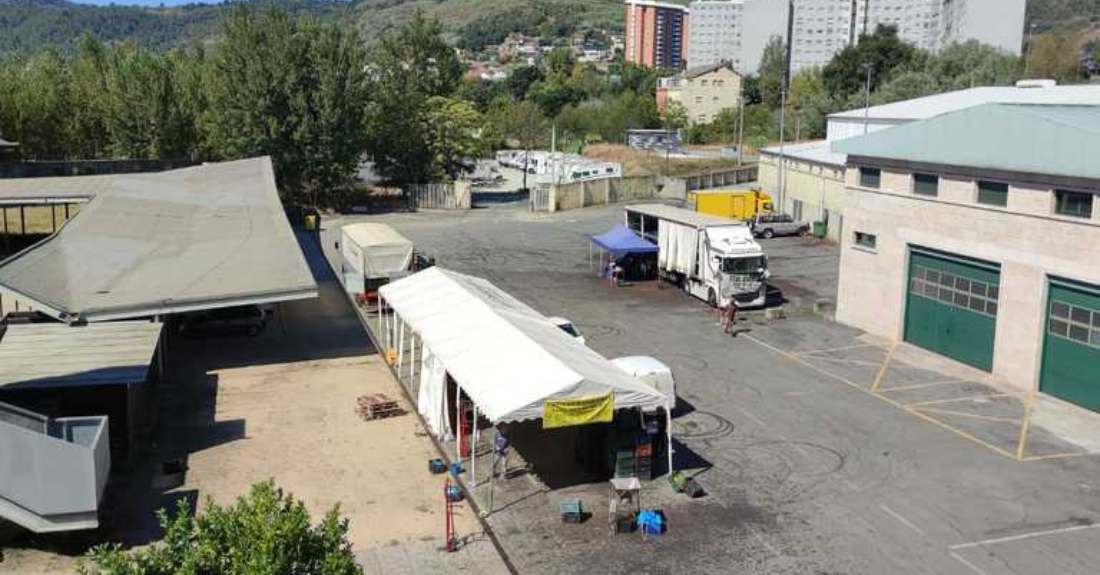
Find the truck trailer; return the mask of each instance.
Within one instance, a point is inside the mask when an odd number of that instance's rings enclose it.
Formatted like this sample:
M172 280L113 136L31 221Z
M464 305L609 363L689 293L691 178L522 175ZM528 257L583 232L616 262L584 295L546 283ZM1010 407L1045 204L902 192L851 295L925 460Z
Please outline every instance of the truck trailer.
M378 288L392 280L409 274L414 261L414 247L412 242L388 226L374 223L357 223L343 226L341 230L340 252L342 256L342 271L343 281L346 291L370 299L376 294Z
M662 277L673 282L685 291L715 307L726 307L732 298L742 307L762 307L766 300L766 280L769 276L767 256L746 225L737 221L659 204L645 204L626 207L625 218L627 227L642 237L658 245L658 268Z
M772 196L758 189L739 189L737 190L701 190L689 192L687 198L688 204L694 206L695 211L705 214L745 221L753 220L757 215L768 214L772 213L774 206Z

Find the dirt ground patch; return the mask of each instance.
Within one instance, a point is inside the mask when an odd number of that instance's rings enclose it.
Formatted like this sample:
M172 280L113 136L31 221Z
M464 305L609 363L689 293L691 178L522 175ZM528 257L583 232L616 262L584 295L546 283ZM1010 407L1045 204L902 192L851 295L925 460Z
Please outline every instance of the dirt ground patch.
M401 392L377 356L220 370L216 423L241 419L245 420L245 437L191 455L187 482L181 489L194 489L225 504L247 491L250 484L273 477L278 485L304 501L314 518L339 503L342 514L350 520L350 538L356 549L443 535L442 478L428 474L426 461L435 457L430 438L421 434L418 421L402 398L406 415L365 422L354 412L356 396L381 392L398 399ZM471 511L461 507L455 523L460 536L481 530Z

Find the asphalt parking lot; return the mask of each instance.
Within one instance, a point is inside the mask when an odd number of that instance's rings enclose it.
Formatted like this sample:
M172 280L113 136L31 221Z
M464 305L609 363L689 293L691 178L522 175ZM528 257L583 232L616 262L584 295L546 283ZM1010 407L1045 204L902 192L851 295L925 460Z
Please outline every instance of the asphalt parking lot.
M834 299L837 248L796 237L763 242L770 256L773 284L789 302L789 317L766 322L760 313L746 314L738 337L723 336L717 316L702 303L677 291L646 284L616 288L596 278L589 266L586 234L604 231L621 218L621 207L613 206L552 214L530 214L519 204L457 213L440 212L359 217L390 224L445 267L484 277L546 314L569 317L584 330L590 346L606 356L653 355L673 367L682 404L674 423L677 466L691 468L710 495L694 502L657 494L670 519L670 533L658 540L611 536L590 526L568 526L557 523L549 494L530 498L493 517L492 524L513 563L521 573L833 573L996 574L1095 573L1100 560L1100 459L1078 441L1028 419L1036 399L1000 391L974 372L913 349L876 339L808 313L814 302ZM669 491L659 480L647 489ZM342 222L327 220L330 231Z

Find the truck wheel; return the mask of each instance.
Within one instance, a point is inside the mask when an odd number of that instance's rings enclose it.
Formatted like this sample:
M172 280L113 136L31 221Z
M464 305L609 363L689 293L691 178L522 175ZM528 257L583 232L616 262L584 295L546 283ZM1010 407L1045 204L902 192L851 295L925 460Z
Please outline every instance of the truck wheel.
M768 228L769 229L765 229L762 233L762 236L767 239L770 239L774 237L774 232L772 229Z
M718 304L716 294L713 289L708 289L708 296L707 300L710 307L713 308L717 308Z

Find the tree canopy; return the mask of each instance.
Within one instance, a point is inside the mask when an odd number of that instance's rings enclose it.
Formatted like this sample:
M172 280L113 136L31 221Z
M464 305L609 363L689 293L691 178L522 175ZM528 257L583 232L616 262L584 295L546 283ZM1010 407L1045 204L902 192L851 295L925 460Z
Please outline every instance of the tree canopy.
M165 534L161 541L147 547L128 552L116 544L99 545L91 550L78 570L83 575L176 575L186 573L216 573L222 575L281 575L289 573L308 575L360 575L363 571L356 561L347 537L348 522L340 517L338 507L328 511L320 523L314 526L303 503L268 481L253 486L248 496L238 498L234 505L223 507L208 499L203 513L193 516L184 499L180 500L172 517L164 509L158 511L158 519Z

